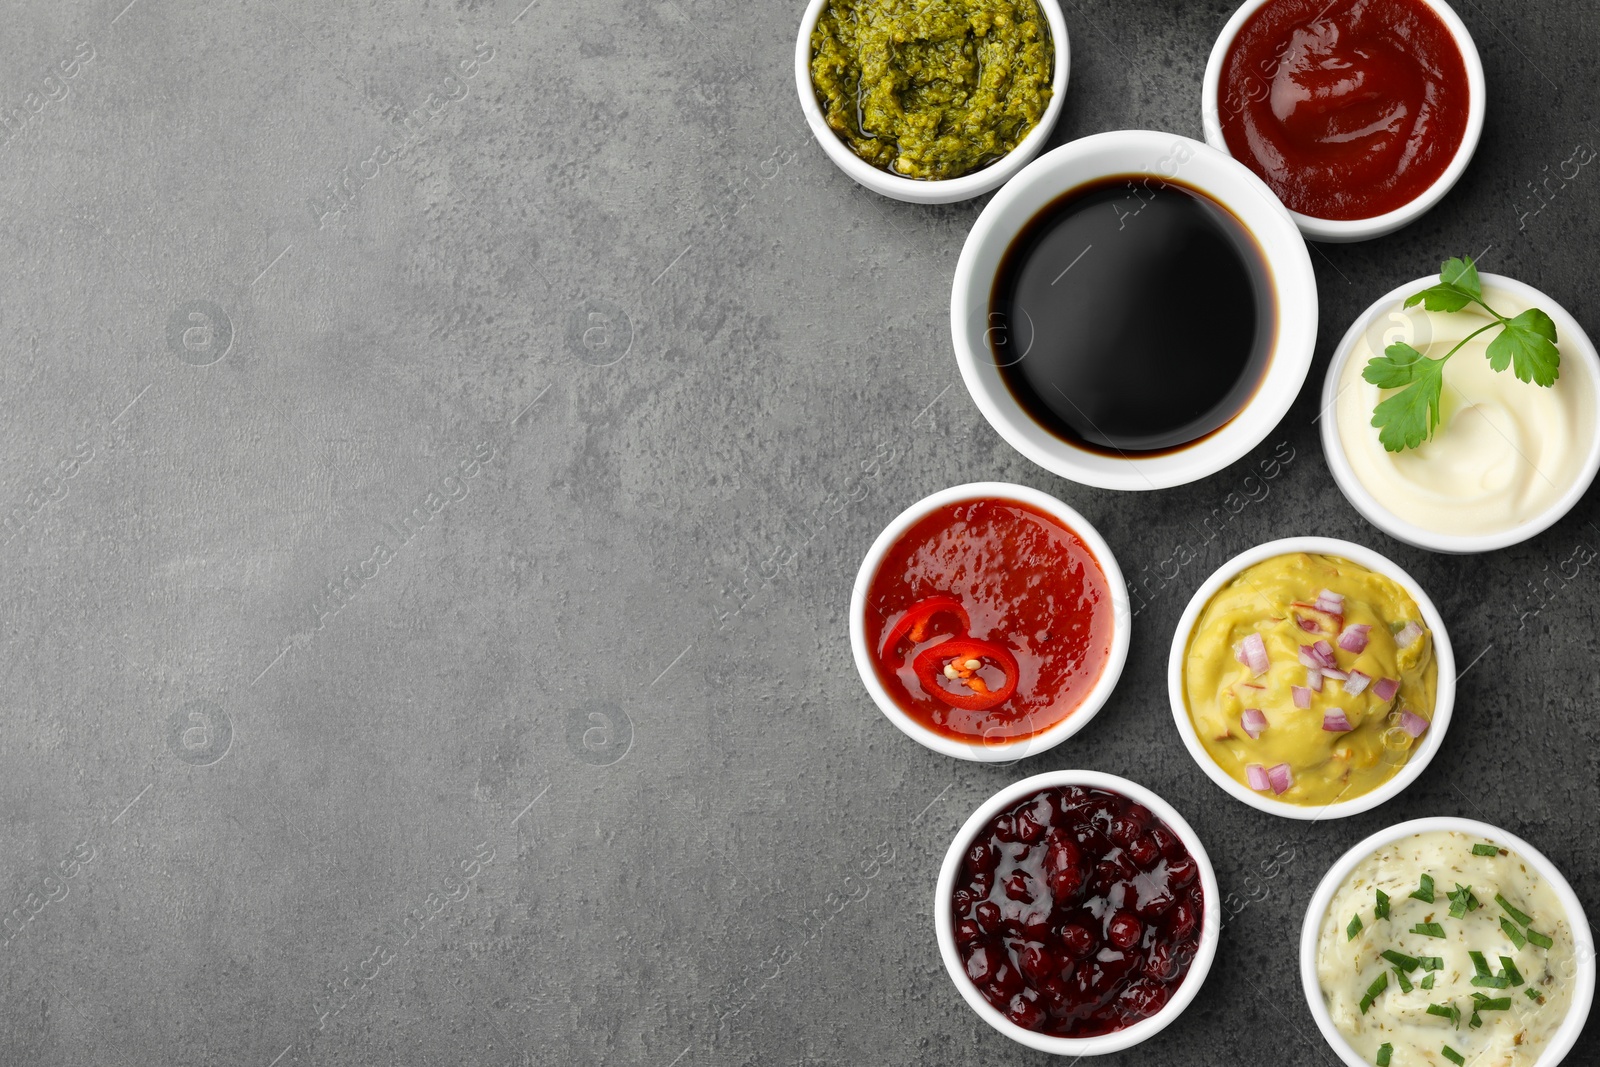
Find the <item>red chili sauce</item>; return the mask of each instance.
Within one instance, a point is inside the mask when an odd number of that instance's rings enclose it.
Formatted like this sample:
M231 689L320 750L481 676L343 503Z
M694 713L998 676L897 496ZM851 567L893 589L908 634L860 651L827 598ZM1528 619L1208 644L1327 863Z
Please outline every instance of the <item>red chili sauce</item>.
M1230 153L1259 175L1289 208L1302 214L1327 220L1361 220L1399 209L1417 198L1442 176L1465 137L1470 95L1465 60L1441 17L1420 0L1274 0L1244 23L1225 58L1219 92L1220 123Z
M945 506L919 521L889 550L871 581L865 611L865 632L873 643L876 675L898 705L922 725L956 740L997 743L1034 736L1068 718L1099 680L1111 653L1114 608L1107 578L1088 546L1055 519L1015 500L984 499Z
M1037 1032L1077 1038L1108 1034L1159 1012L1181 984L1197 952L1205 913L1198 864L1175 832L1143 806L1110 791L1073 786L1042 791L1000 814L976 835L964 858L952 903L955 938L967 974L988 1001L1018 1025Z

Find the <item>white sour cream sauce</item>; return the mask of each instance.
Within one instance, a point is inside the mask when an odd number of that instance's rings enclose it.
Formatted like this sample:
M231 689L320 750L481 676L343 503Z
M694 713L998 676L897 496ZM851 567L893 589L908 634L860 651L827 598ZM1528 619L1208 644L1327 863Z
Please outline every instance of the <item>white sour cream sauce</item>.
M1431 440L1401 453L1386 452L1370 419L1386 393L1362 379L1362 369L1390 343L1408 342L1431 358L1440 358L1470 333L1495 321L1475 305L1454 314L1396 307L1386 316L1381 316L1356 344L1341 373L1335 415L1341 444L1359 482L1389 511L1420 528L1444 534L1483 535L1504 532L1538 517L1557 502L1582 474L1597 425L1593 371L1572 345L1563 350L1558 380L1550 389L1518 380L1511 369L1494 372L1485 354L1494 329L1472 340L1450 359L1444 374L1440 424ZM1505 291L1486 287L1483 298L1502 315L1514 317L1529 307Z
M1448 830L1413 835L1382 847L1356 867L1333 898L1319 930L1317 969L1323 996L1335 1026L1356 1051L1374 1063L1382 1043L1392 1044L1391 1067L1454 1067L1441 1051L1447 1044L1475 1067L1531 1067L1567 1014L1577 968L1572 930L1562 905L1535 869L1512 852L1480 857L1470 850L1482 840ZM1531 928L1552 938L1555 946L1546 951L1529 942L1518 950L1499 923L1506 913L1494 899L1497 893L1534 920ZM1379 955L1388 948L1412 957L1439 956L1444 962L1430 991L1420 987L1427 972L1419 968L1408 975L1413 990L1403 993L1392 964ZM1476 970L1468 952L1481 951L1495 974L1502 973L1501 956L1510 957L1525 983L1505 990L1470 985ZM1511 999L1511 1010L1482 1012L1480 1028L1469 1027L1474 992ZM1481 905L1462 918L1451 918L1449 894L1459 884L1469 886ZM1364 1015L1359 1008L1364 993L1384 973L1389 984ZM1434 904L1410 897L1426 872L1435 880ZM1428 1004L1458 1005L1462 1023L1427 1013ZM1416 924L1435 921L1447 931L1445 940L1411 932ZM1388 919L1374 919L1375 891L1381 889L1390 897ZM1348 923L1359 914L1364 927L1353 940L1347 938ZM1541 1002L1528 998L1526 988L1538 990Z

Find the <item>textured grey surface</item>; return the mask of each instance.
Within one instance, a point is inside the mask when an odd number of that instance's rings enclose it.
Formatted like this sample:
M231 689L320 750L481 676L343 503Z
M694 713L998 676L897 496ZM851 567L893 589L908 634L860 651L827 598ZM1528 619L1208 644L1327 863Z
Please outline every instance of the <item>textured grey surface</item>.
M1480 816L1529 838L1561 864L1592 912L1600 908L1595 670L1600 576L1565 560L1600 541L1592 496L1544 537L1478 560L1437 557L1393 543L1360 520L1331 483L1309 420L1332 342L1371 299L1460 251L1545 290L1594 329L1598 175L1587 167L1535 215L1531 186L1595 143L1597 10L1586 2L1459 6L1482 48L1494 99L1478 159L1443 206L1399 236L1316 253L1323 335L1310 383L1290 416L1250 459L1202 483L1152 496L1088 491L1035 470L995 437L960 388L946 330L949 276L979 203L928 209L887 202L856 188L809 141L791 78L798 3L715 4L705 0L313 3L309 1L8 3L0 43L0 108L22 111L0 154L0 488L7 506L0 546L0 890L13 919L0 945L0 1064L915 1064L1046 1061L987 1030L943 976L931 931L930 888L949 835L984 797L1016 776L1068 765L1128 774L1170 798L1208 841L1224 890L1249 905L1227 930L1209 983L1181 1021L1122 1064L1330 1063L1297 988L1293 946L1309 891L1337 853L1377 827L1423 813ZM1265 539L1308 531L1349 537L1392 554L1436 596L1468 671L1443 754L1404 796L1368 816L1309 826L1267 817L1225 797L1184 754L1165 706L1164 664L1173 625L1192 590L1225 557ZM866 698L850 662L844 614L857 561L887 519L931 490L971 479L1010 479L1052 491L1097 522L1143 597L1123 685L1089 730L1017 767L971 766L928 753L893 730ZM1230 4L1067 0L1074 76L1055 141L1129 125L1197 134L1200 74ZM1210 544L1196 531L1214 508L1232 516ZM1274 452L1294 457L1271 479L1250 476Z

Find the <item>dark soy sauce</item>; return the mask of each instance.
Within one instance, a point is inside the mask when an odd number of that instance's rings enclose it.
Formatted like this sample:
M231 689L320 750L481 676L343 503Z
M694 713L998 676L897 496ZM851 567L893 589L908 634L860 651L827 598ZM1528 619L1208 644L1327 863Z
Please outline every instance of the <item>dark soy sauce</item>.
M1003 257L991 297L989 340L992 354L1011 393L1037 423L1075 445L1103 454L1128 455L1169 452L1194 443L1223 427L1246 406L1265 374L1276 332L1275 297L1264 257L1250 232L1227 208L1187 185L1144 175L1123 175L1080 186L1047 205L1018 234Z

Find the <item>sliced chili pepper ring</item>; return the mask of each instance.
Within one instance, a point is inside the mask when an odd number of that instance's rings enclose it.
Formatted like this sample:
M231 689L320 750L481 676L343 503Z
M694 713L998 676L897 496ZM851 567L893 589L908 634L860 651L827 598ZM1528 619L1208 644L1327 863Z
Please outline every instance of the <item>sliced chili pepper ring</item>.
M924 650L915 658L913 668L924 690L931 696L953 707L965 710L980 711L991 709L1005 702L1016 690L1020 675L1017 660L1010 650L998 644L969 637L957 637ZM998 668L1004 673L1004 682L1000 688L966 694L951 691L941 683L945 664L949 661L979 660Z
M912 605L889 630L883 642L880 656L886 662L890 663L901 639L909 635L914 643L920 643L925 637L928 625L939 614L948 614L959 620L960 629L953 631L953 636L963 636L970 630L970 616L960 601L953 596L938 594L923 599Z

